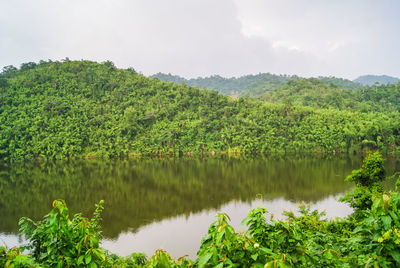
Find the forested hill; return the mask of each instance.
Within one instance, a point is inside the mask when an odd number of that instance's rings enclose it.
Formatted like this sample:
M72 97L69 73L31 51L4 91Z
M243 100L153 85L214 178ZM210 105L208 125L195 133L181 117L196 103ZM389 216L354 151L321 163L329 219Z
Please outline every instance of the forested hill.
M255 75L249 75L238 77L226 78L216 75L204 78L200 77L195 79L186 79L176 75L158 73L150 77L157 78L162 81L166 81L181 84L182 82L190 86L197 86L200 88L204 88L218 91L219 93L231 96L243 96L248 95L252 97L259 97L266 93L286 84L291 80L300 78L296 76L280 75L276 75L268 73L262 73ZM362 85L346 79L334 77L319 77L317 78L331 85L354 90L362 87Z
M397 83L400 79L398 78L385 75L377 76L379 75L363 75L365 76L361 76L354 80L354 82L364 85L370 86L376 84L393 84Z
M63 62L44 62L23 64L20 69L6 67L0 76L0 158L15 161L35 158L126 157L130 155L177 154L188 154L217 152L238 153L311 152L339 152L358 151L365 147L378 148L385 151L394 151L400 144L400 116L397 108L381 112L351 109L341 110L330 106L325 110L321 104L314 107L304 107L302 102L295 101L282 103L273 103L247 98L231 98L213 91L151 79L136 73L133 69L118 69L110 62L101 63L67 60ZM399 84L388 87L382 86L367 92L360 102L385 102L389 98L399 99Z
M308 79L297 79L291 80L286 84L272 91L264 93L261 98L267 102L287 104L299 106L307 106L315 108L334 109L347 110L363 112L369 112L373 111L386 113L391 112L400 112L400 84L381 85L368 87L361 87L355 90L346 89L324 81L319 79L312 78Z
M400 97L397 85L363 86L350 80L334 77L302 78L294 76L280 76L269 74L264 74L243 76L239 78L225 78L218 76L213 76L205 78L189 79L169 74L159 73L153 76L162 81L172 82L181 85L182 83L203 88L216 90L222 94L228 95L233 97L242 96L248 96L264 100L268 102L286 104L288 103L299 106L307 106L317 108L323 108L346 109L354 111L378 111L385 112L400 111Z

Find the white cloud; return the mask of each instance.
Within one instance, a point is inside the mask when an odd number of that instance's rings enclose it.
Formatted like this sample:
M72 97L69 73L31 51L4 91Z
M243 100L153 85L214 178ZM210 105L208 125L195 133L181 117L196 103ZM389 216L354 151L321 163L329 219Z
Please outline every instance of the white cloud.
M306 76L333 75L352 77L367 72L374 73L385 72L390 75L400 75L397 66L399 54L397 34L393 32L399 24L393 6L399 5L392 1L373 2L369 0L345 1L301 0L296 1L282 0L278 1L250 0L134 0L36 0L0 1L0 66L44 59L61 59L67 57L72 59L111 60L121 67L132 67L149 75L158 71L174 73L190 77L218 74L228 76L262 72L297 74Z
M385 50L386 36L381 33L391 28L391 35L394 42L399 43L399 39L394 32L399 25L399 21L395 22L396 15L393 11L400 6L396 1L380 1L362 0L348 1L340 0L336 1L308 0L297 1L285 0L276 1L268 0L234 0L238 7L239 17L242 24L242 32L247 36L258 37L273 43L274 48L284 47L293 50L305 52L318 59L320 69L319 73L325 75L331 74L349 77L353 77L366 72L386 72L396 76L400 73L393 68L387 68L388 63L395 61L392 55L399 55L396 49ZM374 66L373 62L382 63Z

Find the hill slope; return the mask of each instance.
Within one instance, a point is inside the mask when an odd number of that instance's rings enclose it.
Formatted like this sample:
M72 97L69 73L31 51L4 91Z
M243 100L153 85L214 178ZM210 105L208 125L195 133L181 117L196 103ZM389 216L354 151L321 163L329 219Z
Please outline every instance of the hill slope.
M7 70L0 75L0 158L13 160L32 159L36 157L53 158L98 157L124 157L130 154L155 154L218 151L225 151L249 153L262 152L341 152L361 149L365 144L385 149L393 149L400 144L400 117L398 112L377 113L304 107L288 103L276 104L245 98L233 99L215 92L187 86L164 82L139 75L132 70L117 69L111 62L99 63L84 61L68 61L64 62L45 62L17 70L13 69ZM393 86L396 91L399 84Z

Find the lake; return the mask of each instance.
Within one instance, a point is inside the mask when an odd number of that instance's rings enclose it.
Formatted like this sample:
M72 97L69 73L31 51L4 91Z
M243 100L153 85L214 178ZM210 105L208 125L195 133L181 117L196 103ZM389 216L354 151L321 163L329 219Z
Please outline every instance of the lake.
M218 212L226 212L231 218L233 226L239 230L245 229L239 224L252 208L262 205L278 219L284 210L296 210L300 201L311 202L313 208L322 210L326 209L327 217L345 216L351 213L351 208L335 200L353 186L343 180L354 169L358 169L362 164L361 156L329 157L320 158L300 156L261 157L239 158L223 157L190 158L138 159L103 161L94 160L6 165L0 166L0 244L5 244L10 247L20 244L23 240L18 235L18 219L24 215L38 221L51 210L51 204L54 199L65 199L72 215L81 211L85 216L90 216L99 200L105 200L105 209L103 213L103 247L121 255L127 255L133 252L143 252L150 256L159 248L166 249L174 258L187 254L194 259L202 238ZM394 170L400 170L400 160L390 159L386 161L387 174L392 174ZM386 187L393 187L393 181L388 181Z

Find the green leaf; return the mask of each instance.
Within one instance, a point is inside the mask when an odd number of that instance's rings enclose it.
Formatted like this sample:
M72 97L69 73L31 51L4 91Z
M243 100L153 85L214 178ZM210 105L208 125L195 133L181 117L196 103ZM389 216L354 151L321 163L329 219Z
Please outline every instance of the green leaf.
M273 251L271 249L263 247L260 247L259 250L264 254L268 255L272 255L273 253Z
M85 258L85 263L88 264L91 262L92 258L92 256L90 255L86 255Z
M92 251L96 256L97 258L103 260L101 261L105 261L105 255L101 249L97 248L98 249L93 249Z
M391 251L390 254L397 263L398 265L400 262L400 253L397 251Z
M391 224L392 220L390 216L382 216L381 218L383 225L386 231L387 230L391 228Z
M213 255L211 252L209 253L208 253L200 257L199 260L198 264L200 268L205 266L209 260Z
M264 268L270 268L275 267L275 265L274 261L271 261L267 263L264 265Z
M79 257L77 261L78 266L79 265L83 263L83 260L85 256L83 255L79 256Z
M159 267L169 267L169 262L170 258L165 252L161 251L160 250L158 257L159 255L158 261Z
M388 211L389 215L391 216L394 221L394 222L398 228L399 227L400 227L399 219L396 213L392 211Z
M248 224L252 219L252 217L248 216L246 217L241 221L241 225L248 225Z
M225 229L224 229L220 232L219 232L216 238L216 241L217 245L221 243L222 239L225 234Z

